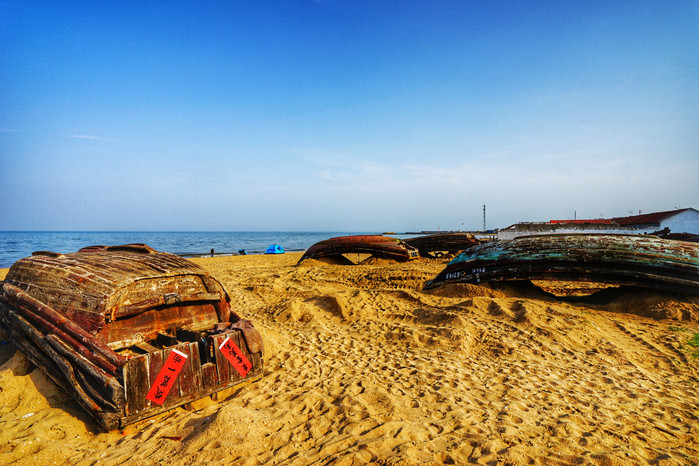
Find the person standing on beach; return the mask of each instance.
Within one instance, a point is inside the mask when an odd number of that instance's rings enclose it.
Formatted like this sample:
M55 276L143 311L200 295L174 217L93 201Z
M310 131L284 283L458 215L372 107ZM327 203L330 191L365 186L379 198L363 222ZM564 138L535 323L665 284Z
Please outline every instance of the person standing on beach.
M211 257L215 256L214 255L214 248L211 248L210 253L211 253Z

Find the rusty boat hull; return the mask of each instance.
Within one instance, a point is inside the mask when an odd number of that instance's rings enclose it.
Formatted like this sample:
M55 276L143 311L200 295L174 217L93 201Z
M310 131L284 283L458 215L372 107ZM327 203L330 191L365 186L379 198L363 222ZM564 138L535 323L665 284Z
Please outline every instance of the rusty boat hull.
M418 258L419 254L417 249L399 239L380 235L355 235L330 238L316 243L307 249L299 261L299 263L307 259L341 259L344 254L367 254L376 258L389 259L403 262L412 260Z
M0 322L18 349L66 391L106 430L113 430L261 376L263 368L262 338L252 324L231 310L230 299L222 284L193 262L138 244L121 246L93 246L68 254L38 252L13 264L0 287ZM242 369L220 348L237 348L235 355L243 364ZM163 375L172 360L184 361L170 377ZM155 386L156 379L165 381L161 389Z
M616 285L628 285L666 291L699 294L699 244L688 242L664 240L653 236L631 235L571 234L567 235L546 235L523 237L511 240L493 242L474 247L462 253L454 259L432 280L425 285L425 290L451 283L469 283L473 284L522 280L550 280L595 282Z
M406 243L418 249L420 256L425 257L441 257L442 254L455 254L482 243L471 234L467 233L443 233L441 234L435 234L416 237L404 240Z

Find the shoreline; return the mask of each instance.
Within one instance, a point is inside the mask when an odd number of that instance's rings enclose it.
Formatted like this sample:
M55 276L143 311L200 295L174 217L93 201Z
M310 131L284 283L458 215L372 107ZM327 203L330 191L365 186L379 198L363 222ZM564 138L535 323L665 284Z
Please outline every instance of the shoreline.
M21 258L30 256L34 251L45 250L66 253L74 252L84 247L92 245L119 245L135 243L144 243L162 252L168 252L184 257L199 257L208 256L212 247L218 255L236 255L239 250L244 249L250 254L263 254L271 244L280 244L286 252L297 252L304 251L314 243L335 236L359 233L345 232L311 232L307 231L291 232L278 231L258 232L233 231L229 232L160 232L156 231L104 232L83 231L79 232L15 232L0 232L0 268L7 268Z

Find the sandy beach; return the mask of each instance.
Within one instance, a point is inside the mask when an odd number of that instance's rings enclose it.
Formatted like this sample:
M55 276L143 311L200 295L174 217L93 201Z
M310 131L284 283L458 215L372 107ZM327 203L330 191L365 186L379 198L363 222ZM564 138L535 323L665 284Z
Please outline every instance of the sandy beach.
M530 288L451 285L423 293L422 285L445 267L446 260L421 260L404 264L379 261L357 266L330 265L311 260L296 266L300 254L220 257L195 259L225 284L236 312L252 321L265 339L265 373L261 379L236 388L216 402L207 399L132 426L122 432L100 433L95 423L74 402L9 344L0 345L0 464L146 464L547 464L699 464L699 353L686 342L699 330L699 298L636 290L619 290L585 302L566 302Z

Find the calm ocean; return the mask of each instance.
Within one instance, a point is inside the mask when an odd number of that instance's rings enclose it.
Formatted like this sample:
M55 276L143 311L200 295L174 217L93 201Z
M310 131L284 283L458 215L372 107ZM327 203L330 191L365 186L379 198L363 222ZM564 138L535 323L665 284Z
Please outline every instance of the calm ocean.
M144 243L160 251L167 252L187 257L206 256L213 247L217 255L228 255L237 254L237 250L244 249L250 254L263 254L270 244L280 244L286 252L304 251L314 243L331 237L363 233L337 232L32 232L6 231L0 233L0 268L8 268L18 259L29 256L35 251L45 250L62 253L74 252L85 246L96 245L119 245L133 243Z

